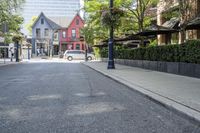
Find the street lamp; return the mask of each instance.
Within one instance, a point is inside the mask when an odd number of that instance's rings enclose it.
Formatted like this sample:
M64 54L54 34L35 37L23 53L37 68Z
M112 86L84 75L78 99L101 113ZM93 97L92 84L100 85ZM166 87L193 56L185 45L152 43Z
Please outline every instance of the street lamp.
M113 24L111 24L110 29L110 38L108 44L108 64L107 69L115 69L114 61L113 56L113 35L114 29ZM110 13L112 17L113 14L113 0L110 0Z

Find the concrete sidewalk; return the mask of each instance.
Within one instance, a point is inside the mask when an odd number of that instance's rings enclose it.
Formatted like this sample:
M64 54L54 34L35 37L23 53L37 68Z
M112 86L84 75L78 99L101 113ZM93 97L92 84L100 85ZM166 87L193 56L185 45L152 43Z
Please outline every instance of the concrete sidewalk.
M107 63L103 62L85 62L82 64L84 64L97 71L121 83L122 83L131 88L142 93L143 94L163 104L169 108L170 109L178 111L182 114L186 115L193 119L200 121L200 79L177 75L159 72L132 67L121 65L116 64L116 69L111 70L107 70Z
M12 62L11 61L11 60L7 58L4 60L5 59L0 59L0 66L4 66L14 64L18 64L20 62L16 62L14 58Z

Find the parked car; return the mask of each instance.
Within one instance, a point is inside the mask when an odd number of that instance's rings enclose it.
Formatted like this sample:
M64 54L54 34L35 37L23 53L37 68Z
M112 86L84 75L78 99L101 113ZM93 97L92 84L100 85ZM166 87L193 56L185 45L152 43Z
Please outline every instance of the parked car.
M70 61L75 60L81 60L85 59L85 51L81 50L66 50L64 54L64 58ZM95 58L94 54L88 53L87 54L87 59L90 60L94 60Z

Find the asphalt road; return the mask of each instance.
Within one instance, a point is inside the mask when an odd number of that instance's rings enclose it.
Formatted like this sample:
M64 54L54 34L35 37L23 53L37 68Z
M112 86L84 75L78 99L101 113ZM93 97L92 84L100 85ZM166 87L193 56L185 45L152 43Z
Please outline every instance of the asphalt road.
M140 94L102 75L79 63L44 63L31 63L14 65L2 66L0 68L0 133L200 133L200 124L191 121L179 115L152 101Z

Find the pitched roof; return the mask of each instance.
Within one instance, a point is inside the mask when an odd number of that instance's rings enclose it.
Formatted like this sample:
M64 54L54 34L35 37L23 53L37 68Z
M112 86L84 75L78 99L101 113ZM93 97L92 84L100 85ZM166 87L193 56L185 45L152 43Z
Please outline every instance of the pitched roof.
M73 17L49 17L50 20L57 24L61 27L64 28L68 28L68 27L73 19Z
M45 16L44 17L49 25L50 25L51 28L54 29L68 28L71 24L77 15L78 16L79 16L82 22L84 23L83 19L81 18L79 14L77 14L73 17L65 17L67 16L59 17L46 17L42 11L41 13L38 17L34 23L32 27L34 27L34 26L38 21L41 16Z
M179 28L179 24L180 22L179 18L171 18L171 19L165 22L162 26L168 28L174 29L178 29Z
M189 29L187 30L192 29L200 29L200 13L197 17L188 22L187 27L186 25L186 29Z
M76 17L77 15L79 17L83 24L84 24L84 21L81 16L77 13L73 18L70 23L69 26L73 23L73 21Z
M49 22L49 26L50 25L52 29L60 29L62 27L56 23L48 18L46 18L47 22L48 24Z
M156 24L152 25L147 29L142 32L137 33L136 35L145 36L156 35L161 34L165 34L177 32L179 31L177 30L165 27L158 25L154 25Z
M41 17L42 15L44 18L50 26L52 29L59 29L62 27L60 26L45 16L43 12L42 11L36 20L33 24L32 27L34 27Z

